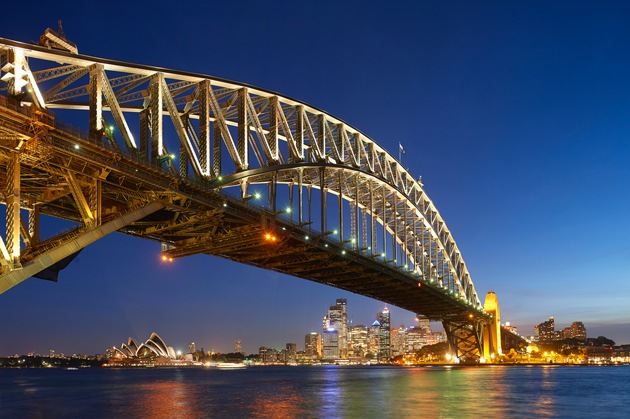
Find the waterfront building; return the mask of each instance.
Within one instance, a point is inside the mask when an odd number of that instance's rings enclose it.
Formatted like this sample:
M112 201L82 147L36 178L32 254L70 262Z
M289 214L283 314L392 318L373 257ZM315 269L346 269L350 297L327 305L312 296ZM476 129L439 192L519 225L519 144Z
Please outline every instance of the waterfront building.
M337 299L335 305L330 306L327 315L324 317L322 326L324 331L332 328L337 331L338 347L337 351L339 358L343 359L347 358L348 347L347 326L347 299Z
M586 341L587 335L586 329L583 323L584 322L577 321L576 322L572 322L572 324L570 328L571 330L571 337L582 341Z
M368 331L368 356L376 359L379 353L380 337L380 324L378 320L375 320L369 328Z
M296 361L297 347L296 343L287 343L286 346L286 362L289 363L295 363Z
M354 325L349 328L348 333L349 344L348 353L349 358L363 358L367 356L368 352L368 328L363 325Z
M261 363L266 364L272 364L280 362L285 362L284 349L283 351L279 351L275 349L271 348L264 347L260 347L258 352Z
M339 354L338 331L332 328L329 328L322 333L323 359L330 360L334 360L339 359Z
M538 341L544 342L547 341L552 341L557 339L557 336L555 332L555 323L553 315L548 321L543 322L539 324L535 328L535 333L538 337Z
M395 357L395 356L404 354L406 349L405 347L406 339L406 330L403 324L399 328L391 330L391 337L390 335L391 343L391 356Z
M236 339L234 343L234 352L237 353L242 353L242 346L241 341L240 339Z
M111 363L122 363L139 361L143 362L158 363L169 363L177 359L175 351L171 346L167 346L163 340L154 331L147 341L139 345L136 342L133 338L129 337L127 343L123 343L120 348L112 347L113 356L110 360Z
M387 307L384 307L382 312L377 313L377 319L380 325L379 332L379 348L378 357L379 361L383 360L384 361L388 360L391 356L391 338L390 313Z
M188 353L194 354L196 351L196 347L195 342L190 342L188 346Z
M415 320L419 323L415 327L423 331L424 331L425 335L431 334L431 330L430 321L427 317L419 315L417 315Z
M322 354L322 340L320 334L316 332L312 332L305 336L305 356L309 359L317 359L321 358Z
M430 335L430 330L428 333L425 327L416 326L408 328L406 332L406 336L405 351L409 352L413 352L418 350L427 344L427 340Z

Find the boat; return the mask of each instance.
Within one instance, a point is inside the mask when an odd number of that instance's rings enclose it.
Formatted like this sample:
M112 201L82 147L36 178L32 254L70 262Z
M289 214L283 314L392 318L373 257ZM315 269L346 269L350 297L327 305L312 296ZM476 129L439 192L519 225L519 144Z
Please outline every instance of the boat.
M216 367L222 369L239 369L246 368L246 365L242 363L235 363L225 362L223 363L217 363Z

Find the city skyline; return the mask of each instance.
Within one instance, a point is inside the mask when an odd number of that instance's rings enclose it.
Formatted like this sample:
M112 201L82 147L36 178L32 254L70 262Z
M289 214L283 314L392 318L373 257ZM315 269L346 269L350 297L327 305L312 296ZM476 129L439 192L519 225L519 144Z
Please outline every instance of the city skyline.
M306 338L310 335L317 334L321 339L328 329L338 331L344 327L338 322L330 322L331 311L338 307L341 300L344 307L344 312L346 316L351 312L346 298L337 298L335 304L330 305L319 329L304 332L305 336L289 337L286 342L270 344L263 342L246 342L245 346L252 349L251 351L237 350L236 348L242 348L244 339L236 336L232 341L232 348L215 348L211 343L207 346L207 342L213 342L213 338L207 339L203 338L199 339L193 335L186 341L176 342L172 349L177 353L189 353L195 352L190 347L209 353L222 353L241 352L247 355L258 353L260 348L279 350L289 344L297 345L297 350L307 351ZM588 328L583 322L574 320L555 324L555 316L550 316L549 320L545 320L533 326L533 330L523 331L507 322L504 326L533 341L548 341L568 338L562 333L580 326L581 333L578 339L583 340L598 337L588 333ZM363 327L368 332L371 327L380 328L384 313L387 318L389 332L413 328L425 329L430 334L433 330L430 324L437 325L425 318L415 318L412 324L397 323L391 320L389 307L385 304L380 311L375 312L373 318L357 322L347 317L347 329L348 337L352 328ZM54 348L42 352L34 351L6 354L0 353L0 357L16 355L53 353L90 355L103 354L109 349L117 348L125 345L127 339L136 340L134 336L128 336L120 342L104 348L101 352L85 353L74 351L60 351ZM339 352L335 359L347 359L347 353ZM537 329L544 327L548 330L539 336ZM343 346L342 339L336 340L334 345ZM387 336L387 346L394 346ZM151 337L159 334L155 331L151 331ZM225 337L221 337L217 340L226 342ZM438 322L439 333L444 334ZM349 336L346 341L346 345L350 342ZM622 345L621 341L615 344ZM318 318L315 313L313 318ZM341 316L335 320L341 320Z
M524 335L552 313L558 319L584 322L590 336L604 335L621 344L630 342L630 298L628 245L630 200L624 194L630 174L630 124L627 119L630 84L626 76L630 60L624 45L630 34L627 24L629 5L612 1L600 6L576 1L569 7L541 2L514 5L491 1L483 6L451 2L391 6L325 2L320 7L244 2L216 6L194 17L180 10L166 11L124 3L126 14L114 18L116 30L107 30L84 18L84 5L70 2L54 7L21 8L0 18L0 37L29 42L62 19L67 36L89 55L214 75L265 88L324 109L377 141L394 156L402 145L401 163L424 182L426 190L453 233L480 296L491 290L497 293L502 315ZM340 297L355 301L357 319L380 310L384 303L307 281L207 256L193 256L162 265L159 244L116 234L90 245L61 273L58 284L31 278L0 296L0 315L7 320L0 327L0 353L47 351L42 342L62 352L95 353L110 345L109 339L120 336L147 336L156 329L170 342L195 341L200 348L210 336L223 336L216 346L229 349L239 336L247 352L251 343L269 339L268 346L283 345L305 327L316 331L318 320L310 315ZM416 314L390 306L393 320L410 325ZM168 31L137 20L140 15L147 22L169 21ZM212 26L205 31L206 17L213 12Z

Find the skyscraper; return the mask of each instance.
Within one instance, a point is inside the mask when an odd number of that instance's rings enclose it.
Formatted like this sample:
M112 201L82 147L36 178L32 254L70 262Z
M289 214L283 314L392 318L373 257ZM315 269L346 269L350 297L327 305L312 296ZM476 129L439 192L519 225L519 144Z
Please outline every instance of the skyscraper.
M384 361L388 360L391 356L391 330L390 313L387 307L384 308L382 312L377 313L377 320L380 325L379 330L379 344L378 361Z
M234 345L234 352L237 353L242 353L241 341L240 339L236 339Z
M543 342L547 341L551 341L555 339L555 324L554 317L550 317L548 321L543 322L539 324L535 328L535 332L538 331L538 340Z
M192 353L191 354L196 352L196 347L195 342L190 342L188 346L188 353Z
M378 357L380 344L380 324L378 320L375 320L369 328L368 331L368 354L375 359L379 358Z
M322 333L323 353L323 358L325 359L332 360L339 359L338 333L336 329L330 328Z
M368 330L365 326L361 325L355 325L349 327L348 332L348 340L349 344L348 355L350 357L357 357L361 358L365 357L368 353Z
M313 359L319 359L321 356L322 348L322 343L320 334L316 332L312 332L305 336L305 354L308 358Z
M337 347L338 358L347 359L348 349L348 338L347 315L347 299L337 299L335 305L330 306L327 314L324 318L322 323L324 334L327 330L334 329L337 333L337 340L338 348Z

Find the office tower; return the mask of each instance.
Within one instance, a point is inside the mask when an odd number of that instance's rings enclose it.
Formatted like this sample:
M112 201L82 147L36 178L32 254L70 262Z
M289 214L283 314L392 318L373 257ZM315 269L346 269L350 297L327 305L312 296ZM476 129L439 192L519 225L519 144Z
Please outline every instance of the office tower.
M322 321L322 328L324 332L330 329L334 329L337 333L338 351L338 357L343 359L347 358L348 346L347 306L347 299L337 299L335 305L330 306L327 314Z
M234 343L234 352L237 353L242 353L242 348L241 341L240 339L236 339Z
M538 340L543 342L555 340L556 335L554 330L555 326L554 321L554 317L550 317L549 320L541 323L535 329L538 333Z
M380 325L379 332L379 350L378 357L379 361L383 360L384 361L388 360L391 356L391 338L390 313L387 307L385 307L382 312L377 313L377 319Z
M188 346L188 352L192 354L196 352L196 347L195 342L190 342Z
M339 359L338 331L334 329L330 328L322 333L323 353L323 358L325 359L332 360Z
M355 357L361 358L365 357L368 353L368 328L362 325L356 325L354 326L350 326L348 330L348 342L349 340L348 355L350 357Z
M378 320L375 320L369 328L368 331L368 352L369 356L375 359L378 358L380 342L380 324Z
M406 350L405 345L406 347L406 335L407 329L402 324L400 327L391 331L391 337L390 335L391 343L391 356L395 357L395 356L404 354Z
M314 359L319 359L322 355L322 343L320 334L316 332L312 332L305 336L305 354L307 358Z
M418 323L416 327L417 328L424 330L426 334L430 334L431 332L430 321L427 317L419 315L418 316L417 314L416 319Z

